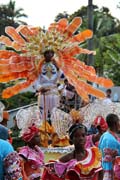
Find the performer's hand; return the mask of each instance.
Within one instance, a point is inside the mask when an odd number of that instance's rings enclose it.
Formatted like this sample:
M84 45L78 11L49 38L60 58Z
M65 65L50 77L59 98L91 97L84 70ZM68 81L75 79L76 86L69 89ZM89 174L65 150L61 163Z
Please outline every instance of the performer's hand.
M35 96L35 97L39 95L39 92L36 92L34 96Z
M50 90L49 88L40 88L38 92L41 92L39 93L43 94Z

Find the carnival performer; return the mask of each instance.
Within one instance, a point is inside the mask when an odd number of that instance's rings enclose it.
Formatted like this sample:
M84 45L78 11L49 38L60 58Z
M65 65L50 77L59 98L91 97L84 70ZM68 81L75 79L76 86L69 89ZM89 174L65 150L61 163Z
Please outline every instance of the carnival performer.
M94 83L98 84L106 88L110 88L113 86L113 82L109 79L97 76L95 69L91 66L87 66L84 62L77 59L77 56L81 54L91 54L96 55L95 51L93 51L80 47L80 44L87 40L87 39L92 38L93 33L89 28L79 33L79 28L82 23L82 19L79 17L74 17L70 23L65 17L61 19L57 22L51 23L49 27L45 30L40 27L34 27L27 25L20 26L16 28L8 26L5 29L6 36L0 36L0 42L11 50L0 50L0 71L1 69L0 78L0 82L5 83L13 80L15 85L6 88L3 90L2 95L3 98L9 98L19 93L19 92L33 84L41 73L46 75L46 67L48 72L47 76L42 76L44 81L46 78L52 81L49 74L53 75L53 73L56 74L56 70L53 66L45 67L45 63L44 54L50 50L51 57L52 59L53 55L53 50L55 54L54 61L58 68L63 71L64 75L68 80L70 84L74 87L78 95L82 97L85 101L89 102L89 96L90 94L96 97L101 98L105 97L106 94L87 83L88 81ZM48 70L49 68L52 70Z
M103 175L103 180L113 180L114 178L114 170L113 172L114 166L114 161L116 157L116 156L120 156L120 143L118 142L118 138L117 133L119 129L120 123L119 117L115 114L108 114L106 118L106 121L108 125L108 131L103 134L100 139L99 143L99 147L102 153L102 159Z
M27 129L22 135L22 139L26 142L27 145L22 147L18 150L19 155L22 159L24 163L23 168L23 173L26 178L27 176L27 180L39 180L41 176L41 168L44 163L44 155L39 146L40 146L40 136L39 129L34 125L33 125Z
M35 91L38 92L38 104L42 115L42 119L44 120L48 119L48 115L50 114L52 109L59 106L59 95L57 87L58 78L59 79L61 75L62 77L62 71L61 74L59 70L54 63L54 58L53 60L54 55L54 51L50 50L48 50L44 52L44 55L45 61L42 67L41 72L33 87L37 90Z
M104 132L106 132L108 128L108 126L106 122L106 121L102 116L98 115L95 119L93 123L93 125L96 129L97 127L97 133L89 135L87 135L86 140L86 142L85 147L88 148L92 147L93 146L98 146L100 138Z
M86 180L102 180L102 176L101 159L101 154L98 148L97 147L93 147L89 149L85 149L86 135L87 131L85 126L83 124L79 123L74 123L69 129L69 137L74 146L75 149L71 152L67 154L62 157L57 161L53 162L47 164L42 177L42 180L62 180L66 179L71 180L81 180L79 179Z

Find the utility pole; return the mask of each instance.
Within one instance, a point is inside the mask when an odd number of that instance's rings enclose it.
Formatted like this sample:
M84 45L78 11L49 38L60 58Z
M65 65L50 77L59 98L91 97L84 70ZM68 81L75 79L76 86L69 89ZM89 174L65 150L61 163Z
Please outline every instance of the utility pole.
M93 6L92 1L94 0L88 0L88 11L87 9L88 13L87 11L88 15L88 29L92 30L93 32ZM89 57L88 58L87 65L94 65L94 58L92 54L91 54L87 56ZM88 40L88 48L89 50L93 50L93 38L92 38Z

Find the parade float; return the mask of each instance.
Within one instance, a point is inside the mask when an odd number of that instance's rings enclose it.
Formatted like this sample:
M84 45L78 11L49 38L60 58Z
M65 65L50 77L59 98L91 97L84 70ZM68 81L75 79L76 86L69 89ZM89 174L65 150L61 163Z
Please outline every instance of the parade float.
M9 26L5 28L6 36L0 36L0 42L6 46L6 50L0 50L0 83L7 83L13 81L15 85L7 88L3 90L2 94L2 98L9 98L19 93L24 89L28 87L34 83L38 77L41 72L42 67L45 62L43 53L50 50L54 51L54 61L58 68L61 69L67 79L72 86L74 86L77 93L84 101L89 102L89 94L101 99L105 97L105 93L89 84L88 81L93 83L93 82L106 88L109 88L113 86L113 82L109 79L102 77L98 77L93 66L88 66L83 62L77 59L77 55L82 54L91 54L95 55L95 52L90 50L81 48L80 44L92 37L93 34L91 30L87 29L79 33L79 28L82 23L82 19L79 17L75 17L70 24L66 18L61 19L57 22L51 23L47 31L39 27L34 27L27 25L21 25L16 28ZM67 137L67 131L72 122L71 116L63 111L57 108L51 113L52 128L48 123L46 119L40 119L39 114L40 109L37 107L31 107L31 109L25 110L20 110L17 114L18 127L23 131L30 123L34 123L40 128L41 136L41 143L43 147L47 148L47 152L57 152L59 148L59 152L64 152L68 151L71 147L66 149L64 146L69 146L69 140ZM87 119L89 125L92 122ZM52 142L49 138L50 135L52 138ZM51 150L47 147L51 146Z

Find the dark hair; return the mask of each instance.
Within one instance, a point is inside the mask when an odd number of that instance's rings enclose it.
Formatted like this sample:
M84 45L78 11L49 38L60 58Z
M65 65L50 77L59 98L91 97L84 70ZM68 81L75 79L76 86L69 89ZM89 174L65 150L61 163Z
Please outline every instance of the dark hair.
M64 79L64 83L68 82L68 80L66 79Z
M111 95L112 90L111 89L107 89L106 92L106 93L110 93Z
M87 129L86 126L82 125L84 124L78 123L76 123L74 124L70 127L68 131L70 139L72 139L74 135L74 133L75 133L77 129L82 129L80 128L85 129L86 134L87 133Z
M115 114L111 114L113 113L109 114L108 114L106 118L106 122L107 122L109 128L113 128L115 124L119 121L119 117Z
M44 57L47 53L51 53L50 52L54 55L54 51L52 50L48 50L44 52Z

